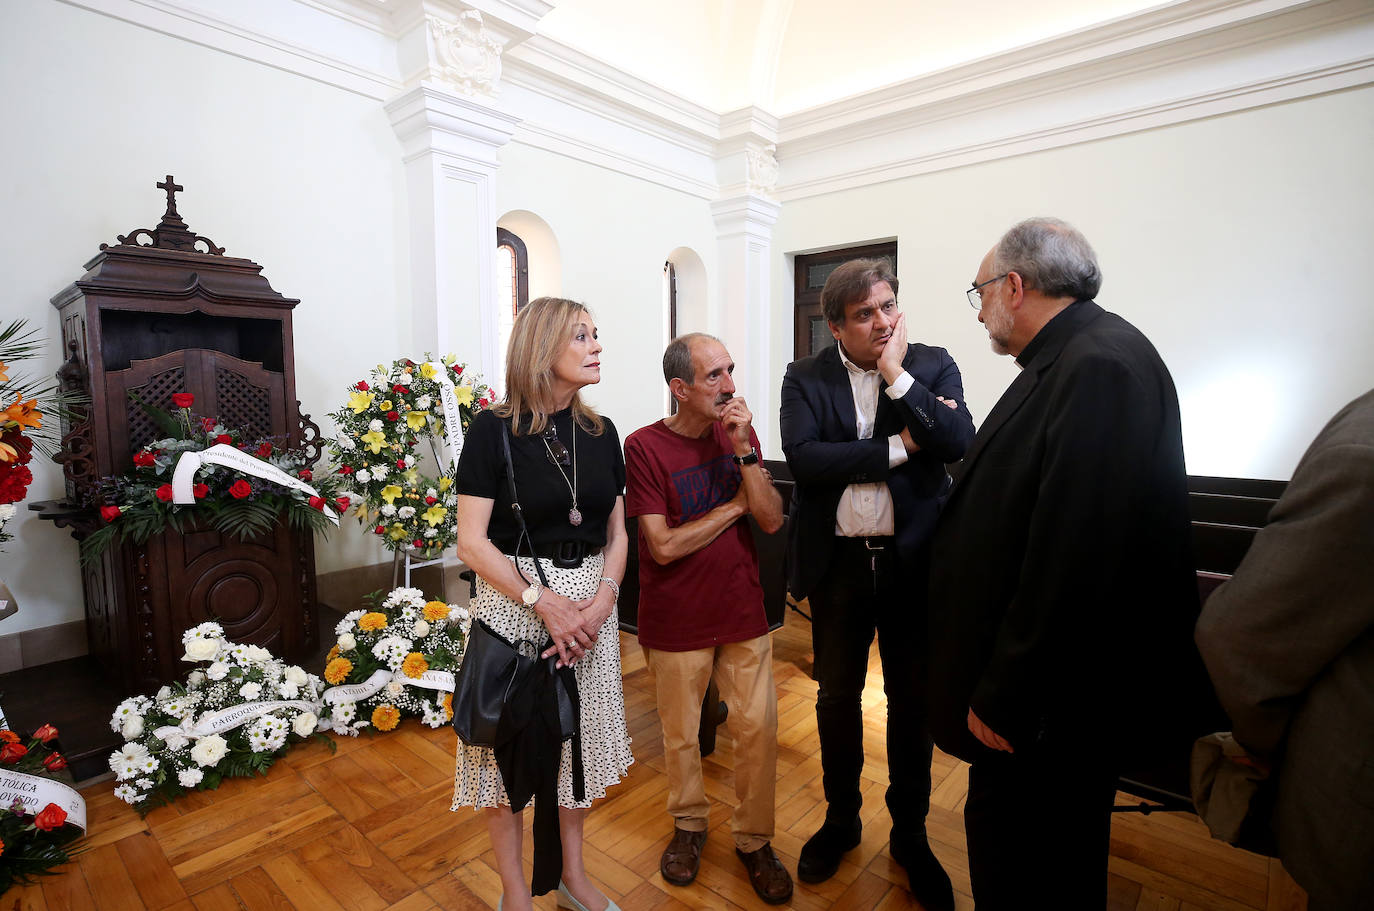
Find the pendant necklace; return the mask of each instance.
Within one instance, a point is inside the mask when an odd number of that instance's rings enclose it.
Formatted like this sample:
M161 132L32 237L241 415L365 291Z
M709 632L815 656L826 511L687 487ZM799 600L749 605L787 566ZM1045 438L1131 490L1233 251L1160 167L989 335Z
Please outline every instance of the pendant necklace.
M547 439L543 440L545 447L550 459L558 468L560 475L568 487L572 500L572 505L568 514L568 522L574 527L580 526L583 520L582 515L578 507L577 492L577 474L576 451L577 424L574 417L572 424L572 445L571 449L572 465L572 476L571 481L559 462L555 457ZM554 433L556 438L556 427Z

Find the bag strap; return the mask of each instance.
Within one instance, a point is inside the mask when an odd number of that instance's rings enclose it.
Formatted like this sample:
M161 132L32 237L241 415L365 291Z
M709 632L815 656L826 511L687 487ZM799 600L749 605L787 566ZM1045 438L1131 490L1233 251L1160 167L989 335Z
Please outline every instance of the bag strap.
M510 428L502 422L503 427L502 440L507 473L507 479L512 511L520 526L520 534L517 542L515 554L518 558L522 542L527 544L541 585L546 588L549 586L538 557L534 550L533 546L517 495L510 444ZM520 568L517 558L515 565L518 574L528 582Z

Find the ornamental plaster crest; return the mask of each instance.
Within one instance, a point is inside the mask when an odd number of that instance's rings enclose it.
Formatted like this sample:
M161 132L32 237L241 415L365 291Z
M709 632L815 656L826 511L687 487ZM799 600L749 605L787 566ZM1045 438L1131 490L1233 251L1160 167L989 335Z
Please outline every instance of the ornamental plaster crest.
M747 192L771 198L778 179L778 163L775 156L776 145L770 144L761 148L751 146L746 151L746 186Z
M502 43L486 29L480 11L470 10L460 14L456 23L451 24L431 15L427 19L437 62L436 75L465 94L472 95L495 96L501 73L501 59Z

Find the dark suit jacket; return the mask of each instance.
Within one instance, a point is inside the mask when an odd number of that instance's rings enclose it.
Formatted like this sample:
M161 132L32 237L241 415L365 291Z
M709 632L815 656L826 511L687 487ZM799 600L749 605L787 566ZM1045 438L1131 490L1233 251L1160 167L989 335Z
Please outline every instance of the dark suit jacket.
M1348 405L1330 421L1303 456L1286 490L1233 576L1208 599L1197 627L1197 640L1240 744L1275 761L1278 789L1273 826L1283 864L1323 908L1365 908L1374 897L1374 645L1374 409L1373 390Z
M915 381L904 397L894 403L881 383L873 439L857 439L856 413L848 374L836 345L789 365L782 384L780 422L783 450L796 484L790 508L788 560L788 588L797 599L807 597L826 572L834 546L836 510L845 487L851 483L886 482L893 497L896 543L903 560L913 561L933 530L941 496L949 485L944 463L958 461L973 438L973 421L963 399L962 379L956 365L945 349L910 343L902 365ZM906 427L922 449L894 470L888 467L888 437ZM955 410L936 400L936 395L959 403Z
M1087 756L1111 750L1121 734L1117 720L1147 731L1154 687L1188 663L1201 674L1189 631L1198 614L1178 401L1170 374L1150 342L1133 326L1088 300L1071 305L1049 322L1018 357L1024 368L989 414L956 474L933 543L930 584L931 728L937 743L947 752L971 761L988 752L966 729L969 708L1020 751L1055 736L1057 744L1078 738Z

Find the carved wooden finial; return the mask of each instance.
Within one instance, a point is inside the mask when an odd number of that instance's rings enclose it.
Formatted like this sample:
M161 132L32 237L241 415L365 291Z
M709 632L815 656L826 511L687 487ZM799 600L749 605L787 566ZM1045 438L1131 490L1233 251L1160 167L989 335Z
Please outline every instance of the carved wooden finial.
M173 176L169 174L164 181L156 184L157 187L165 190L167 197L167 210L163 218L170 216L179 218L176 207L175 198L175 193L184 190L183 186L175 183Z
M167 198L167 207L159 225L154 229L139 228L127 235L118 235L119 245L130 246L139 246L207 253L213 255L222 255L225 251L208 238L196 234L190 230L177 211L175 193L185 190L183 186L176 183L173 175L168 174L163 182L155 183L156 187L165 191ZM202 251L196 248L196 243L203 243L207 249ZM139 243L141 237L148 237L149 243ZM109 245L101 244L100 249L105 250Z

